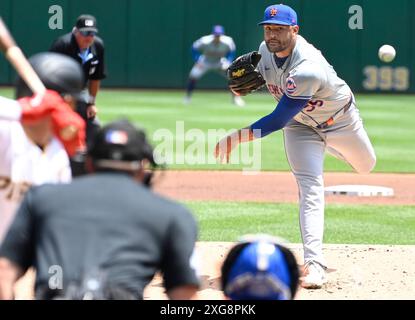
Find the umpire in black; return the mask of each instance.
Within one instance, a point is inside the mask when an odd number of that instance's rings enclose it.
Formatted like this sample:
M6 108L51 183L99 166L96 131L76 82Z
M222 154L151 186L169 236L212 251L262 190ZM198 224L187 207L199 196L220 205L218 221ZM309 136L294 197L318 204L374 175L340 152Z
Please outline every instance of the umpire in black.
M167 295L172 299L184 299L195 298L199 284L194 265L194 248L197 237L197 225L191 213L181 205L154 193L150 189L152 173L148 164L155 166L151 145L147 143L144 133L124 119L109 124L98 132L89 151L86 165L92 173L78 178L68 185L45 185L29 190L0 249L0 299L13 299L13 285L30 266L36 269L35 299L142 299L144 287L150 282L157 271L161 271ZM54 274L52 270L62 270L61 278Z
M96 18L91 15L81 15L78 18L72 32L64 35L55 40L50 49L50 51L64 54L70 56L80 63L83 69L85 77L84 92L86 102L78 103L77 110L87 123L87 144L90 145L93 134L99 127L99 123L96 117L98 110L95 104L96 97L100 88L101 80L106 77L106 71L104 56L104 44L101 38L97 36L98 31Z

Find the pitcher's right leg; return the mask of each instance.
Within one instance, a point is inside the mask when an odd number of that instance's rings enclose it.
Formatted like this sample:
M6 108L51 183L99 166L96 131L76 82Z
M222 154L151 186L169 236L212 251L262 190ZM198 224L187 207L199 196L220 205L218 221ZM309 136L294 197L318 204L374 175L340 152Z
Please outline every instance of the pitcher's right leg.
M292 120L284 129L284 138L286 153L292 171L296 178L299 190L300 224L304 248L304 263L306 264L311 261L315 261L325 267L325 262L322 250L322 245L324 229L324 193L323 170L325 143L321 137L311 128Z

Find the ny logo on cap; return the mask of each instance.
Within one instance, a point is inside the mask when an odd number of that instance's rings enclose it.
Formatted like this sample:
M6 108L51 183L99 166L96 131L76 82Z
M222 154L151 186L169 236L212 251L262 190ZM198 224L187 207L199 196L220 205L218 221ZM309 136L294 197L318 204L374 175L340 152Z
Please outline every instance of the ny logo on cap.
M85 26L89 26L89 27L94 25L93 20L85 20Z
M270 16L273 17L276 15L278 11L276 10L278 9L272 8L271 8L270 12Z

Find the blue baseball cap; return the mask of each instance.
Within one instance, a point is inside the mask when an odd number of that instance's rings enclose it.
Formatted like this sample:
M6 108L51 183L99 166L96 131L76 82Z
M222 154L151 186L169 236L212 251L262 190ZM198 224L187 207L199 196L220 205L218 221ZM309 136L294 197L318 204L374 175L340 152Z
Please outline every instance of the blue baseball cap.
M224 35L225 31L224 33L224 27L220 25L217 25L213 26L212 30L212 34L217 35Z
M271 24L275 24L293 26L298 24L297 13L290 7L286 5L281 4L279 5L272 5L266 8L264 15L264 19L257 25Z
M290 288L291 282L291 274L290 268L286 259L280 248L273 243L266 241L258 241L247 244L234 260L229 270L224 288L225 294L233 300L287 300L292 299L292 293Z

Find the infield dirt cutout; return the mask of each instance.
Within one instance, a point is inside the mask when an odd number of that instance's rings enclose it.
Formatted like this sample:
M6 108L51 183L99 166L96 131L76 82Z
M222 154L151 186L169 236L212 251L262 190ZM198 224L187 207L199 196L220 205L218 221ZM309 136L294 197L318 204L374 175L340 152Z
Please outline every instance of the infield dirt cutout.
M415 299L415 246L363 245L340 245L324 244L324 252L328 265L328 282L322 289L316 290L299 289L295 299ZM228 201L283 202L297 203L297 185L291 173L263 172L256 175L244 175L240 172L208 171L168 171L156 185L155 190L164 195L177 200L188 200L205 201L209 200ZM405 174L378 174L360 175L348 173L325 173L325 186L351 184L373 185L393 188L396 194L392 197L360 197L332 196L326 197L326 203L371 204L392 205L415 205L415 175ZM201 264L201 274L202 284L199 294L200 299L213 300L224 299L220 289L220 266L227 252L234 243L226 242L198 242L196 248ZM29 271L26 276L19 281L16 288L18 299L29 299L33 296L32 292L34 273ZM160 275L158 274L144 292L145 299L166 299ZM302 245L298 244L287 245L295 252L298 263L303 264Z

